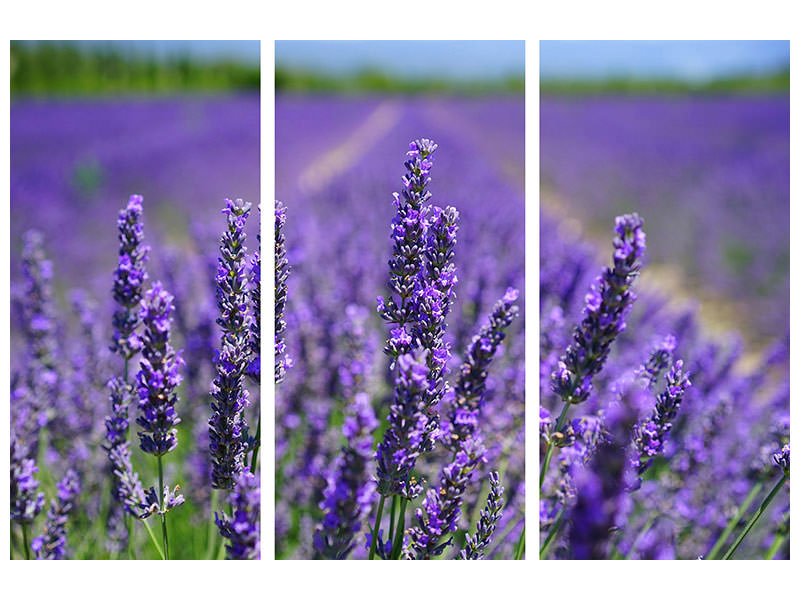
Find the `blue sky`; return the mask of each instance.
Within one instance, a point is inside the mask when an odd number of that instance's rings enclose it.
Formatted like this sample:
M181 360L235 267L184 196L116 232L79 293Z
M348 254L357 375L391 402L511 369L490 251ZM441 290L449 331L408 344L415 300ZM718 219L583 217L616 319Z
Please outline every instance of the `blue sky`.
M524 76L524 43L520 41L277 41L275 47L276 65L326 72L335 75L347 74L366 68L376 68L394 75L405 77L433 77L460 80L496 78L512 75Z
M725 75L771 71L789 64L789 41L542 41L540 45L540 73L543 78L591 78L600 79L610 76L668 78L702 81Z

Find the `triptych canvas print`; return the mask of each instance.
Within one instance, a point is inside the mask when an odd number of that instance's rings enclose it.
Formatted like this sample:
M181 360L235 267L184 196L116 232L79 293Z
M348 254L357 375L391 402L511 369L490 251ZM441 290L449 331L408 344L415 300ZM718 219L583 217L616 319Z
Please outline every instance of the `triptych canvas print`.
M139 560L762 560L789 559L789 41L10 41L9 366L10 559Z

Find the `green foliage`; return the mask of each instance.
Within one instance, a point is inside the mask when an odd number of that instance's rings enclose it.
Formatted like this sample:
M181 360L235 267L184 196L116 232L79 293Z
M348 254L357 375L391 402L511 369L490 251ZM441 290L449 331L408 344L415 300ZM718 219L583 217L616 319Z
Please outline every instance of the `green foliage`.
M441 94L474 95L516 95L524 93L524 76L510 76L487 80L457 81L444 78L400 78L379 70L371 69L363 70L350 75L336 76L319 72L299 70L276 65L275 70L275 90L279 93L354 95L369 93L376 94L428 95Z
M260 70L258 65L248 65L232 60L198 61L185 54L162 58L142 53L127 52L112 45L80 46L71 42L43 42L34 44L12 41L10 46L11 96L55 96L106 95L127 93L140 94L187 92L218 92L236 90L258 90L260 86Z
M708 94L712 95L729 94L776 94L789 92L790 75L788 66L784 69L761 75L745 75L731 76L700 82L694 82L677 79L651 79L616 77L601 79L571 79L543 78L540 83L540 92L544 95L607 95L648 94L661 95Z

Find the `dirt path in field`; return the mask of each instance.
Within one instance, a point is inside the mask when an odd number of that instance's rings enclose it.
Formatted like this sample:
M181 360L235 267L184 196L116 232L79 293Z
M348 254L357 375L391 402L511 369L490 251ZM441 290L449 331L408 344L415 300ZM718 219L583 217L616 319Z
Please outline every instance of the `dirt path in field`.
M643 270L638 285L642 288L668 298L667 306L677 311L694 308L699 326L707 336L724 343L731 332L739 333L744 343L743 352L737 367L742 372L751 372L760 365L765 348L764 340L758 338L747 319L747 307L690 280L678 265L660 263L648 263ZM597 258L600 264L609 264L611 224L606 227L598 225L586 227L587 219L576 218L574 212L569 212L563 199L553 190L549 189L541 192L541 208L564 221L567 226L581 235L597 249Z
M322 190L338 175L344 172L356 164L379 141L392 130L399 121L403 112L400 102L388 100L378 105L342 143L321 155L313 161L309 165L299 176L298 181L300 190L304 193L313 193Z

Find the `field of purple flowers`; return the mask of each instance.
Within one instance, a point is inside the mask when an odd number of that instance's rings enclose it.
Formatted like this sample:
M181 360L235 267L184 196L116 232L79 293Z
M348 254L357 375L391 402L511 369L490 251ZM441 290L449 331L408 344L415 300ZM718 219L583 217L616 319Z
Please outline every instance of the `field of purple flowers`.
M283 202L276 214L277 256L276 288L276 556L280 558L469 558L516 558L524 556L524 298L524 107L522 99L344 99L279 96L276 101L276 196Z
M788 129L788 101L781 98L695 99L544 99L542 106L542 193L557 196L540 214L540 308L540 557L570 559L777 559L789 557ZM733 297L739 326L722 333L703 317L709 311L702 288L722 298ZM646 283L658 281L664 264L680 270L691 287L681 290ZM598 238L598 221L605 224L605 244L589 242Z
M259 98L237 97L15 102L11 110L11 557L51 559L176 558L259 558L259 345L260 267L258 231L259 165Z

